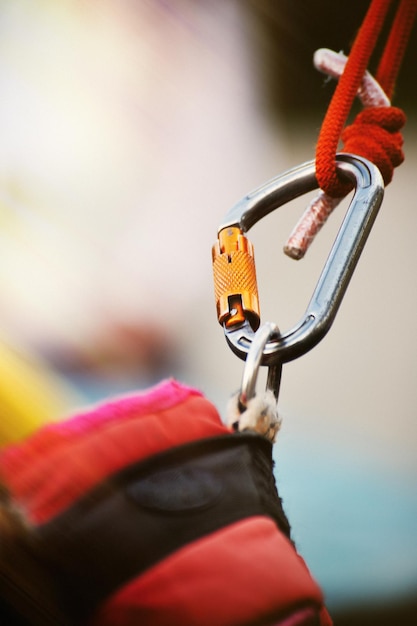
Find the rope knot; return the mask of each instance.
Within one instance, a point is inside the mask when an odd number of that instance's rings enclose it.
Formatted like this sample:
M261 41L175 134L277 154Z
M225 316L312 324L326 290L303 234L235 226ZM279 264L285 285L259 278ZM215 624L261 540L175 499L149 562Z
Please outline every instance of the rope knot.
M367 107L357 115L353 123L345 128L341 134L341 138L344 143L343 151L365 157L380 169L386 186L392 180L394 168L401 164L404 160L403 145L403 139L400 130L405 125L406 117L403 111L396 107L375 107ZM352 184L338 176L335 165L323 162L323 178L318 177L320 186L330 197L344 197L352 188Z
M344 143L343 151L365 157L379 168L386 186L392 180L394 168L401 164L404 160L403 145L403 137L399 131L404 126L406 119L404 112L396 107L368 107L358 114L353 123L342 131L341 138Z
M403 145L403 137L399 131L404 126L406 119L404 112L396 107L388 107L372 106L366 108L358 114L352 124L344 128L341 134L341 138L344 143L343 151L365 157L377 166L381 172L386 186L392 180L394 168L401 164L404 160ZM327 165L327 179L319 180L321 188L331 197L344 197L352 188L352 184L337 175L336 169Z

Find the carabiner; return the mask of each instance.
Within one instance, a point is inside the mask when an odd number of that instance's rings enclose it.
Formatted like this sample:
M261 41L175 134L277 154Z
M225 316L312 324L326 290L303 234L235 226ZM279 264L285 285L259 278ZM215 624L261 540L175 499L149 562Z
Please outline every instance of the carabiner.
M235 354L245 361L260 320L253 247L244 234L257 222L280 206L318 187L315 172L315 163L312 161L301 165L271 180L245 197L228 212L218 231L218 240L213 248L213 265L216 302L219 321L223 326L227 342ZM315 346L327 333L333 322L382 202L384 189L382 177L377 167L363 157L342 153L336 156L338 169L355 184L355 192L302 320L290 330L270 338L263 349L262 365L288 362L304 354Z

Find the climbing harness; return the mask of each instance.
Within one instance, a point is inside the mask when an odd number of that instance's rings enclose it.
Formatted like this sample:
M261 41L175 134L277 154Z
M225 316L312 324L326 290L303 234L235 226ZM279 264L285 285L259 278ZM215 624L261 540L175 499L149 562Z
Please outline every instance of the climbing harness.
M323 338L331 327L381 204L385 185L391 181L394 168L404 160L400 130L405 122L405 114L390 103L399 70L417 11L417 0L399 0L389 35L374 79L366 70L393 0L372 0L348 57L328 50L317 50L314 61L317 69L339 80L322 125L318 140L315 160L290 170L268 182L245 197L228 212L218 231L218 240L212 249L215 295L218 319L223 328L228 345L237 356L246 361L241 388L236 400L238 409L242 415L255 392L256 380L260 365L268 366L267 392L278 396L282 365L305 354ZM294 259L302 258L311 242L331 212L354 187L354 194L305 313L299 322L290 331L280 332L275 324L261 324L253 247L245 233L255 224L278 207L316 188L320 188L318 196L312 201L287 241L283 251ZM356 95L365 108L349 127L344 127ZM340 138L345 142L344 152L337 152Z

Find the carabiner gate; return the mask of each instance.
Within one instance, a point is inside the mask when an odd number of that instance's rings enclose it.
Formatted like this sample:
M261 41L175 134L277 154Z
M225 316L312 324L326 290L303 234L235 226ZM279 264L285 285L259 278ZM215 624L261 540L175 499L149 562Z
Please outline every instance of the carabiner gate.
M219 321L223 326L227 342L235 354L245 361L260 321L259 306L253 248L245 234L253 225L280 206L318 187L315 172L315 163L312 161L301 165L271 180L245 197L229 211L219 228L218 241L213 248L213 265L216 302ZM338 169L355 184L355 192L302 320L289 331L271 336L264 347L261 365L288 362L304 354L315 346L327 333L333 322L382 202L384 191L384 185L379 169L363 157L342 153L336 156Z

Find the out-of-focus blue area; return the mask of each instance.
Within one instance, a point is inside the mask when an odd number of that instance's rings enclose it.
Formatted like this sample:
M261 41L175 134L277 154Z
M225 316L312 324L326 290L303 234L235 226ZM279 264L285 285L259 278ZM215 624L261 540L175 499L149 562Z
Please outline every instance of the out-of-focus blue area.
M314 446L314 454L308 440L287 438L282 444L278 443L275 451L276 473L278 488L292 527L293 537L298 549L323 589L330 608L368 603L395 600L407 595L417 595L417 494L413 478L408 475L391 474L382 466L368 462L351 450L328 442L322 446Z

